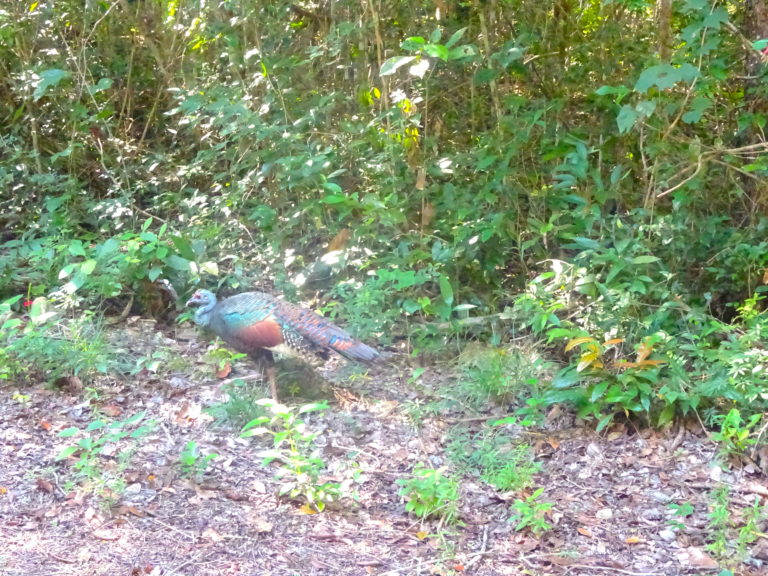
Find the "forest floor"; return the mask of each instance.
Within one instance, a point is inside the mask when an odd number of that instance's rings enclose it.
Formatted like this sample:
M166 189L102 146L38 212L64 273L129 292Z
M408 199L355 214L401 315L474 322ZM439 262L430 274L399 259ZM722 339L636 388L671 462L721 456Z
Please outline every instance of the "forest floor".
M461 475L459 522L451 526L436 520L422 521L407 513L397 480L408 477L417 462L451 468L446 451L447 437L460 426L472 434L505 412L470 414L422 410L414 420L414 409L425 406L424 390L438 391L456 379L451 366L429 366L420 376L418 389L410 381L411 369L397 356L363 375L319 388L318 395L328 401L328 410L303 415L309 429L316 430L329 481L355 480L347 489L357 497L341 500L319 513L277 494L281 481L275 478L275 463L264 465L258 453L271 446L269 437L240 438L238 426L217 422L213 408L226 402L226 388L203 373L193 334L186 342L128 330L118 336L141 355L163 347L169 364L186 358L186 368L161 376L147 371L122 379L104 379L85 389L74 379L59 386L2 384L0 400L0 573L5 576L176 575L373 575L377 576L444 575L667 575L726 574L749 575L768 574L768 545L764 534L718 555L707 546L722 536L710 517L718 498L726 500L725 526L736 525L768 494L765 476L752 464L728 467L715 463L716 447L696 425L680 425L667 431L639 430L626 423L600 435L556 407L542 428L509 430L519 442L530 445L541 468L534 485L545 489L539 500L554 503L545 518L552 527L537 537L510 522L511 506L520 494L502 493L469 474ZM100 419L125 422L140 411L154 424L139 437L99 442L120 428L87 432L96 442L88 481L74 475L75 458L57 459L62 450L83 436L61 437L60 432L73 426L82 430ZM180 452L193 440L202 454L217 454L201 476L186 477L178 464ZM671 505L691 505L688 513L675 516ZM331 379L341 368L333 363L323 373ZM124 459L118 455L125 448L134 448ZM299 400L285 398L287 405L301 405Z

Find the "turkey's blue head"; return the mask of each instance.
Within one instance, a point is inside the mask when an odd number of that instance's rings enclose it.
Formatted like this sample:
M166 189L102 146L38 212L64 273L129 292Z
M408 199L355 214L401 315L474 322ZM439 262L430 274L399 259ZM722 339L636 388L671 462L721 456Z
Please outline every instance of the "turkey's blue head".
M188 307L198 308L195 312L194 319L196 323L202 326L207 326L210 321L210 314L217 303L217 298L213 293L207 290L197 290L186 303L187 308Z

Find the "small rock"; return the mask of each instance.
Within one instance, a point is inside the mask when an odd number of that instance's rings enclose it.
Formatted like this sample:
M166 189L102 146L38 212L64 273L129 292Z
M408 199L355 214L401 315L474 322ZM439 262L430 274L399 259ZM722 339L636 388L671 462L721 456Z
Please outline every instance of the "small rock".
M613 513L611 509L609 508L605 508L598 510L595 517L601 520L607 520L613 517Z
M670 542L676 540L676 534L673 530L669 529L664 529L659 532L659 537L666 541Z

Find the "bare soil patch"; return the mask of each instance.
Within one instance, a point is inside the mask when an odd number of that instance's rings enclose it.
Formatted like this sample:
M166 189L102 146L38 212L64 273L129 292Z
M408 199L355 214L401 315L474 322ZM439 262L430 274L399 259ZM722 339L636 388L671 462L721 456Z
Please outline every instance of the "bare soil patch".
M218 383L198 382L182 373L157 378L148 372L129 379L98 382L96 389L51 389L39 384L15 389L12 383L3 384L0 400L0 574L9 576L56 575L365 575L470 574L479 575L686 575L718 573L726 567L742 575L768 574L768 551L764 537L724 559L709 553L711 493L724 482L728 486L729 510L737 526L743 511L766 500L766 480L754 464L725 470L715 463L715 446L695 427L661 432L618 427L602 437L555 410L543 430L519 430L520 440L531 444L544 467L535 482L545 489L542 498L555 504L547 519L554 528L537 539L510 524L510 504L521 495L500 493L471 475L462 477L461 524L447 527L436 521L421 522L406 513L396 480L406 476L418 461L437 467L450 465L444 452L446 435L458 425L483 427L483 420L469 420L466 414L443 413L426 418L417 426L407 418L406 404L420 401L420 395L408 386L407 372L396 359L359 379L320 390L331 406L326 413L307 416L307 423L318 432L330 479L352 465L357 468L356 500L343 500L319 514L307 514L299 504L277 497L273 468L263 465L258 454L267 440L239 438L238 429L216 426L205 408L223 400ZM139 442L127 468L119 472L126 485L111 507L92 493L93 486L72 485L70 463L55 458L68 442L57 433L73 425L83 429L97 418L123 418L144 410L157 425ZM177 464L180 452L191 439L204 451L219 454L200 481L183 477ZM669 504L689 502L694 507L683 528L673 529ZM450 371L430 366L421 379L435 389L452 381ZM105 474L119 469L116 454L99 458ZM173 354L189 354L189 350L176 344Z

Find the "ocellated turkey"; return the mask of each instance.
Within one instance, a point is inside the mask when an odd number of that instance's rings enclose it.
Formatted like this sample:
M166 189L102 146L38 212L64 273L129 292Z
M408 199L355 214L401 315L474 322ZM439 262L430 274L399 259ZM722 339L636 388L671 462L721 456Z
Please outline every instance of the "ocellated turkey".
M197 290L187 302L187 307L197 307L194 317L195 323L218 336L234 349L250 356L256 360L267 359L267 374L273 398L277 401L276 371L272 353L293 355L322 354L328 351L333 351L348 359L367 364L374 362L380 356L377 350L357 340L325 318L312 311L261 292L247 292L238 294L219 301L215 294L207 290Z

